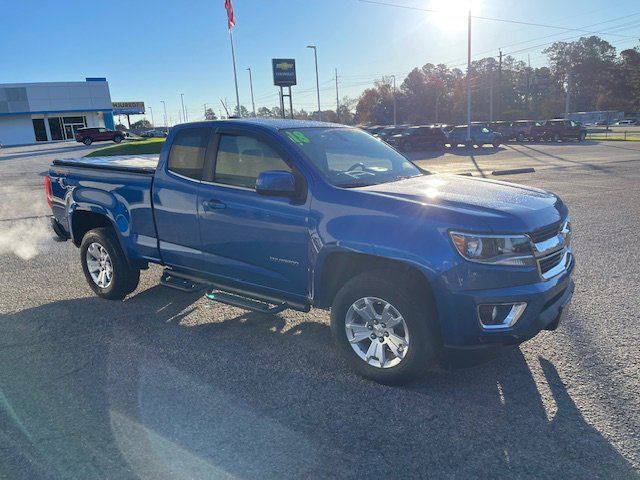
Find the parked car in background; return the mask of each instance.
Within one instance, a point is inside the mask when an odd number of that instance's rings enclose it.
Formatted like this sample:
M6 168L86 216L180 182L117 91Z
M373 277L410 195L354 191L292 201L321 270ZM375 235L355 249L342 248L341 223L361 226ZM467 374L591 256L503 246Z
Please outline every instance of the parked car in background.
M78 130L75 136L76 141L83 143L86 145L90 145L94 142L103 141L112 141L119 144L126 136L124 132L119 130L113 130L101 127L89 127L87 128L82 128Z
M152 138L162 138L167 136L167 133L161 130L155 129L151 129L153 130L148 130L141 133L140 135L141 137Z
M441 128L433 126L416 126L409 127L400 133L386 138L387 143L402 151L422 150L430 148L434 148L438 150L443 150L448 142L448 137Z
M488 128L502 135L504 141L516 139L517 134L517 130L514 122L508 121L498 121L491 124Z
M378 132L375 136L385 141L392 136L401 133L409 126L405 125L401 126L389 126L384 128Z
M373 135L374 135L381 131L381 130L386 127L382 126L366 126L362 129Z
M455 126L448 134L448 142L451 147L456 147L459 145L464 145L468 147L475 145L480 147L486 144L490 144L495 148L499 147L503 141L503 137L497 132L493 132L489 128L479 125L475 125L471 124L471 141L467 141L467 125Z
M636 119L625 119L617 122L613 125L623 126L628 125L626 126L632 125L636 125L638 124L638 120Z
M539 122L532 120L519 120L514 122L513 121L514 139L519 142L522 142L527 139L533 139L532 131L535 127L540 126Z
M557 142L569 139L576 139L583 142L586 139L587 131L585 127L571 120L565 119L553 119L544 122L539 126L534 127L532 130L532 138L535 140L552 140Z

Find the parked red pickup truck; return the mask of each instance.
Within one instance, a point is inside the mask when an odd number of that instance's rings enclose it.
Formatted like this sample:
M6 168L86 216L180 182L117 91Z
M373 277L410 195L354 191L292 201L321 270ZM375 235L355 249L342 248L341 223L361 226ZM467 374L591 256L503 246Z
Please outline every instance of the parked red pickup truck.
M583 142L586 138L587 132L585 128L571 120L565 119L554 119L546 121L540 125L531 128L531 137L535 140L545 140L562 141L568 139L576 139Z
M88 128L83 128L78 130L75 136L77 142L80 142L89 145L96 141L112 141L119 144L125 137L125 133L118 130L113 130L101 127L90 127Z

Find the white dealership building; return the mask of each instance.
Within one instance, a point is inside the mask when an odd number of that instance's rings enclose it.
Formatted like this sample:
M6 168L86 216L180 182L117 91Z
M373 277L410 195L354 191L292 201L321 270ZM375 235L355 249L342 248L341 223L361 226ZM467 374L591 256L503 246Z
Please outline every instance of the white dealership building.
M114 127L112 103L108 83L105 78L87 78L83 82L63 82L0 84L0 144L5 146L73 140L77 129L85 127Z

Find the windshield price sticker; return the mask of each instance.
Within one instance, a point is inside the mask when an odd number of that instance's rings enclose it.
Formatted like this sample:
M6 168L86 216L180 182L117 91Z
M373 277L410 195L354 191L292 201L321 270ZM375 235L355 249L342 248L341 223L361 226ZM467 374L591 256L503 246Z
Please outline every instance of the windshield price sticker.
M292 132L286 132L286 134L289 138L292 141L300 145L304 144L309 143L311 142L305 134L299 131L294 131Z

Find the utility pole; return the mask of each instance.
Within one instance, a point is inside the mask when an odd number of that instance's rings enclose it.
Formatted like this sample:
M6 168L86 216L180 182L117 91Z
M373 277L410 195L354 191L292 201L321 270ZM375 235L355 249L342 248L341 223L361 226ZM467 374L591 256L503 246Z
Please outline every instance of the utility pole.
M499 48L499 57L498 80L498 91L497 114L497 118L500 119L502 110L502 52Z
M253 117L256 117L256 112L254 99L254 95L252 81L252 75L251 68L247 68L246 70L248 70L249 74L250 85L251 99L252 103Z
M151 124L154 128L155 126L155 124L153 114L153 110L151 106L148 107L150 112L151 118Z
M179 116L179 122L180 124L183 123L182 116L182 110L179 109L178 111L179 113L178 118Z
M161 101L161 102L163 105L164 113L164 117L165 129L169 130L168 129L169 125L168 124L167 113L166 109L166 105L165 101Z
M187 117L186 112L184 105L184 95L183 93L179 94L181 95L182 113L182 117L184 120L185 123L187 121Z
M493 69L490 74L489 96L489 123L492 124L493 122Z
M568 118L569 114L570 107L571 85L571 79L572 73L570 68L567 74L566 98L565 99L565 113L564 118Z
M467 92L467 143L471 143L471 75L471 28L472 24L471 9L469 9L468 14L468 51L467 74L466 82Z
M340 121L339 102L338 81L338 77L337 68L335 68L335 78L336 98L336 109L337 119L338 123Z
M390 75L393 79L393 118L394 126L397 126L397 105L396 84L396 76L394 75Z
M320 98L319 81L318 70L317 51L317 47L314 45L308 45L307 48L313 49L314 53L315 66L316 82L317 95L318 111L318 120L321 121L322 119L321 107Z

